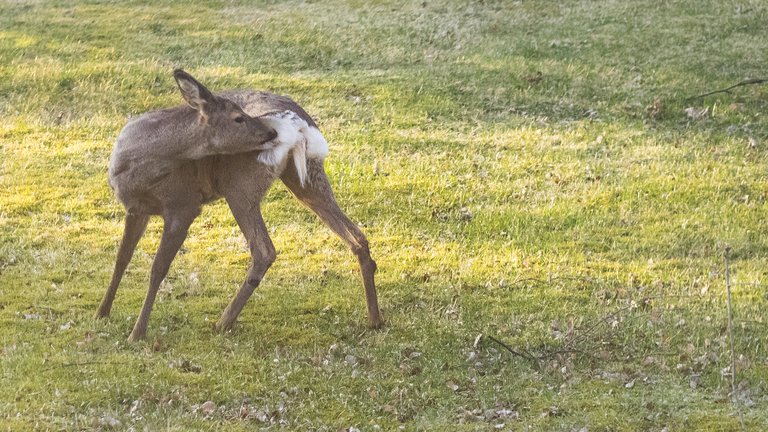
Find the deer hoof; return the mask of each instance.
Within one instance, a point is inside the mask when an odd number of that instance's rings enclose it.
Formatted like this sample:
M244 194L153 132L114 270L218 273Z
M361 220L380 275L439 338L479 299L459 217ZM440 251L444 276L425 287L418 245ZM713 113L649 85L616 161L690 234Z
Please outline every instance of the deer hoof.
M375 330L383 328L385 325L385 321L380 317L375 318L377 319L369 319L369 326L370 328Z
M130 343L138 342L144 340L145 338L145 334L140 334L132 332L128 338L127 341Z
M214 325L214 330L219 333L224 333L232 328L232 324L225 324L220 321Z

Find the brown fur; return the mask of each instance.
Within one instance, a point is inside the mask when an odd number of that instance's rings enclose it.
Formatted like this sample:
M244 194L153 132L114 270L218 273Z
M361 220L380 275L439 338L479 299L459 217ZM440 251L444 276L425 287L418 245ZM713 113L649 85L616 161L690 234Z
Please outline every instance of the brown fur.
M275 259L276 253L260 212L260 201L278 176L301 202L317 214L323 222L345 241L357 257L362 271L370 325L375 328L384 324L379 310L374 279L376 263L371 259L367 239L359 229L338 207L323 167L323 160L311 159L307 161L308 181L302 185L294 165L285 162L273 168L258 161L258 149L275 135L258 122L251 125L256 130L248 140L242 140L237 131L222 132L210 128L235 127L232 123L223 123L222 116L243 113L253 120L265 114L288 110L294 111L311 126L317 125L300 106L287 97L252 91L228 91L215 96L184 72L183 79L190 79L180 86L188 101L192 107L181 107L147 114L129 123L118 138L110 166L110 182L118 198L126 207L125 229L119 249L112 279L97 313L97 317L108 317L120 281L151 215L161 215L164 221L162 238L152 267L148 292L143 307L128 340L145 338L150 313L159 287L187 234L188 229L204 204L222 197L226 200L248 243L252 258L247 276L236 296L225 310L216 325L219 330L229 329ZM218 145L210 145L209 135L232 136L232 143L219 138ZM208 120L206 125L200 125L196 111L202 107ZM210 95L214 103L194 99L198 93L203 100Z

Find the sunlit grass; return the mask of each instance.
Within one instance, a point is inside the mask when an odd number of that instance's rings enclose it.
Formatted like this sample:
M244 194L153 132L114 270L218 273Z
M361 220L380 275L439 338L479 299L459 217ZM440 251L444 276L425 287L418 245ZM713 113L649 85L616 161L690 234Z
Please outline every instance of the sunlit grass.
M9 430L54 429L246 430L283 427L294 430L491 430L740 430L731 397L724 289L724 248L731 245L739 399L749 430L766 429L768 362L765 279L768 272L765 86L745 86L728 93L692 100L686 98L765 74L768 9L760 2L711 1L635 2L356 2L69 2L0 2L0 373L0 425ZM361 282L354 256L279 184L269 193L262 208L279 256L231 333L215 334L211 327L245 276L249 258L244 241L224 202L204 208L162 288L145 343L125 342L144 296L161 223L153 219L129 268L108 321L91 319L111 275L124 212L106 184L106 168L113 141L128 117L181 102L169 72L183 66L213 89L256 88L294 96L316 118L332 147L326 166L340 204L368 235L379 269L377 280L387 327L380 332L367 330ZM543 356L538 363L514 355L482 334L493 336L519 352ZM686 107L709 110L696 121L684 113Z

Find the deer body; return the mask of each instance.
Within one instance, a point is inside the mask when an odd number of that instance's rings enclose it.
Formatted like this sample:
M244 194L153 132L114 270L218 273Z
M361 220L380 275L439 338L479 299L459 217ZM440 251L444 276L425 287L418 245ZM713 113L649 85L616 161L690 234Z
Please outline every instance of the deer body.
M370 256L367 239L338 207L323 167L323 161L328 152L327 144L314 121L298 104L286 97L256 91L227 91L215 96L182 70L174 73L182 93L190 106L148 113L128 123L118 138L109 166L109 182L127 212L124 232L111 282L96 317L108 317L120 281L151 215L161 215L164 221L162 238L152 266L149 288L142 310L129 339L136 340L145 337L150 312L159 287L187 234L188 229L204 204L222 197L226 200L248 243L251 254L251 263L246 280L215 326L221 330L230 328L277 255L260 212L261 199L275 180L280 178L293 194L349 245L360 263L366 295L370 326L379 327L383 322L378 307L374 278L376 265Z

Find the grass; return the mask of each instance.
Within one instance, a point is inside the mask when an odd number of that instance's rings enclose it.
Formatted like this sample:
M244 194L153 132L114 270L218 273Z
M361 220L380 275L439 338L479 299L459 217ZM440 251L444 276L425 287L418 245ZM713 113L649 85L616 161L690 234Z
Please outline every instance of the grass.
M325 2L195 2L25 1L0 3L0 373L0 427L7 430L101 430L105 429L230 430L270 429L319 430L740 430L735 398L748 430L768 429L767 209L768 87L755 85L691 101L685 98L766 74L768 8L761 1L594 1L370 2L333 0ZM153 219L126 275L109 321L91 319L110 278L124 214L105 181L112 143L127 117L181 102L169 72L185 67L213 89L256 88L292 95L314 115L332 146L326 166L342 207L364 227L379 265L377 279L387 327L381 331L366 330L361 282L351 253L277 184L262 205L279 257L231 333L215 334L211 328L244 276L249 254L224 203L206 207L173 265L152 316L147 343L125 342L143 299L161 224ZM731 395L723 250L732 245L738 391ZM542 359L536 362L515 356L483 334ZM708 112L698 120L684 114L689 107Z

